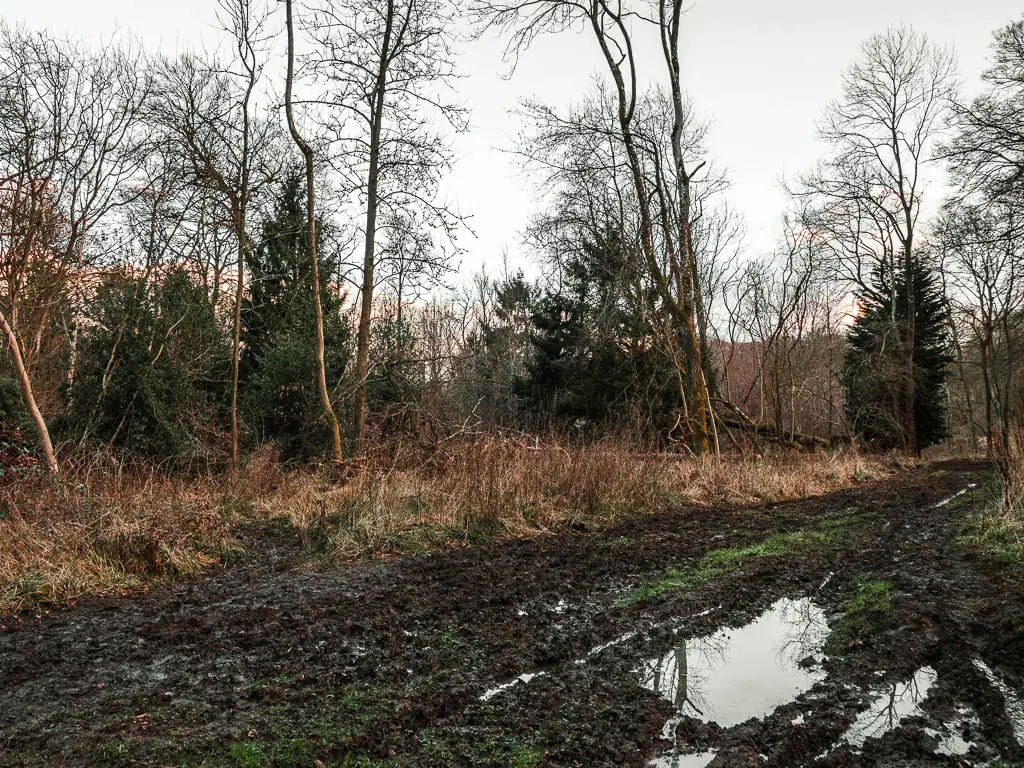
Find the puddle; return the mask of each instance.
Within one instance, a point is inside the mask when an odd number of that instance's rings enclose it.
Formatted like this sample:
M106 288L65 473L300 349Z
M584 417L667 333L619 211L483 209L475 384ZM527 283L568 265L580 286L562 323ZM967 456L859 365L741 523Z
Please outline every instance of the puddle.
M959 491L935 504L932 508L937 509L947 505L955 499L963 495L977 487L976 483L971 483L965 488Z
M648 763L649 768L703 768L709 764L715 757L717 753L714 749L709 751L690 754L673 754L660 757L653 760Z
M635 629L611 640L594 647L584 656L573 660L575 665L585 665L605 650L620 645L637 637L640 633ZM480 697L480 701L487 701L500 693L521 683L527 683L537 677L547 674L547 671L541 671L524 673L509 681L487 690ZM563 612L567 606L564 600L560 600L551 610L557 613ZM698 613L693 618L703 617L721 608L721 605ZM520 611L520 615L527 615L525 611Z
M1006 715L1011 724L1015 739L1020 745L1024 747L1024 701L1013 689L994 673L992 669L979 659L974 659L974 664L999 691L1003 697Z
M574 663L578 665L585 664L594 657L607 649L629 641L636 637L639 633L636 631L630 631L614 639L601 644L591 649L584 657L576 659Z
M529 683L532 679L548 674L542 671L534 673L524 673L510 681L499 685L484 692L480 697L480 701L487 701L502 692L521 683Z
M718 723L723 729L768 714L780 705L791 701L825 677L825 673L816 667L806 668L797 663L810 655L819 655L829 632L824 612L805 597L800 600L781 599L754 621L740 629L725 629L708 636L686 640L665 655L643 663L640 684L670 700L676 706L677 716L666 724L664 736L672 738L675 725L681 717L689 716Z
M954 757L965 756L974 745L974 741L969 741L963 737L965 733L976 732L981 724L977 715L970 707L957 706L957 717L949 723L944 725L941 731L929 728L922 729L938 741L937 754Z
M898 682L884 688L878 688L870 706L858 715L857 719L839 741L858 748L863 747L868 738L877 738L898 726L903 719L923 714L920 707L937 678L937 673L930 667L921 667L909 681Z

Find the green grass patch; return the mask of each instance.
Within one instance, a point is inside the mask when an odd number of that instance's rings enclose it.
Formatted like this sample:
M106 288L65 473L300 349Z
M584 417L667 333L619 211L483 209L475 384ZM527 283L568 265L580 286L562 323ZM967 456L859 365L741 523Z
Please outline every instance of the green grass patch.
M970 516L964 525L961 535L957 539L958 543L972 549L1004 566L1013 567L1024 567L1024 514L1017 518L999 511L997 506L993 505L984 511Z
M339 755L338 745L329 738L329 734L321 733L315 738L289 737L285 736L264 742L234 742L229 747L229 755L232 765L236 768L262 768L270 766L277 768L296 768L313 765L318 758L327 764L347 768L381 768L394 764L390 762L380 761L354 751L343 749Z
M366 728L374 719L387 696L387 691L383 688L350 686L342 690L336 704L332 708L335 719L292 719L290 708L285 704L270 705L265 712L273 717L265 733L250 740L240 740L227 745L228 764L240 768L309 766L320 760L328 765L367 768L393 764L389 762L377 762L353 747L357 739L366 734ZM260 694L293 685L298 681L293 677L282 675L253 683L252 690ZM224 746L211 746L207 753L223 755Z
M1018 567L1024 566L1024 507L1009 513L1002 508L1000 487L998 479L994 480L951 501L948 506L952 509L970 507L972 511L966 516L956 542L992 560L1003 566Z
M827 647L831 653L841 652L855 645L858 646L878 633L892 618L893 612L891 583L883 580L862 580L855 583L851 594L844 603L842 618L829 637Z
M538 746L542 741L540 733L489 727L440 728L428 726L416 733L416 739L430 765L484 765L496 768L531 768L545 764L547 753Z
M480 756L488 760L488 764L505 768L533 768L541 763L545 757L545 753L531 744L515 740L496 739L488 738L479 745Z
M753 557L777 557L821 545L830 539L829 534L819 531L796 531L798 532L777 534L762 541L747 546L715 549L704 555L692 569L670 569L656 579L645 582L631 591L622 601L627 604L642 603L669 592L696 587L709 582L737 568L746 560Z

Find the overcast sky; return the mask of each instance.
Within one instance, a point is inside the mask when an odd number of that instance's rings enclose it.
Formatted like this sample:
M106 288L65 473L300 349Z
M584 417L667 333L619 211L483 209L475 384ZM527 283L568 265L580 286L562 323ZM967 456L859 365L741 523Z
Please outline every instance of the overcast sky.
M682 43L684 83L701 114L712 121L709 157L732 172L732 204L746 218L749 253L771 249L786 202L778 181L812 165L822 152L815 138L815 124L827 102L838 95L841 73L856 57L861 40L894 24L908 24L958 53L962 81L973 90L986 63L992 31L1021 14L1020 0L777 0L696 0L685 20ZM525 54L510 79L502 79L508 68L501 60L502 45L494 39L465 44L461 61L466 78L457 84L473 114L473 130L457 141L458 164L449 185L463 211L470 214L477 239L464 238L463 272L475 271L483 263L497 265L503 246L513 267L525 259L517 237L534 205L534 192L507 152L520 126L509 112L523 97L533 97L565 106L586 91L599 64L591 37L563 35L541 39ZM0 0L2 18L93 41L129 29L149 48L172 53L213 37L213 0L35 0Z

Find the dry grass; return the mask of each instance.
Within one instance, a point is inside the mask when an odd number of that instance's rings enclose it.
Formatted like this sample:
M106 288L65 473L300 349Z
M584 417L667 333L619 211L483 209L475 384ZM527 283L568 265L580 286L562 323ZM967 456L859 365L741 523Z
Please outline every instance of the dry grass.
M284 470L269 447L255 453L237 479L210 473L186 476L143 465L127 464L106 456L64 462L68 469L62 482L31 478L0 488L0 612L16 610L37 602L64 602L91 594L125 594L143 591L153 584L198 574L232 546L231 531L236 524L282 517L306 533L315 557L348 559L376 552L418 551L479 541L526 536L572 527L599 528L625 516L663 508L669 504L746 504L813 496L888 473L895 463L850 453L697 459L658 453L620 439L571 448L552 441L532 445L484 436L448 447L418 465L405 455L379 455L341 480L332 471Z
M209 553L229 536L220 510L222 498L206 481L175 479L152 468L131 467L104 457L72 463L62 483L33 477L0 489L0 612L15 610L34 602L66 602L91 594L124 594L142 591L152 584L198 573L216 560Z
M865 457L851 452L811 454L787 453L756 457L693 458L644 450L624 441L607 441L571 448L550 442L531 446L513 441L483 437L450 449L443 459L422 467L363 470L342 486L321 475L297 472L282 477L278 486L257 502L263 515L286 515L297 528L318 527L330 541L330 547L341 556L354 557L363 553L404 551L485 539L520 537L568 527L600 527L628 515L661 509L670 504L711 505L771 502L818 495L883 475L897 468L893 460Z

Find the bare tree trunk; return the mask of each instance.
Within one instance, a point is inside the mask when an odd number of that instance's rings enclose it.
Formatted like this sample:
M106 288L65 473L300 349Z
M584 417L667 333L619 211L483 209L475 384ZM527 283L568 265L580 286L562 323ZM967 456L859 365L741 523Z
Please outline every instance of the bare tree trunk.
M22 392L37 428L48 468L51 474L59 475L60 471L45 420L40 412L33 394L30 379L21 352L20 343L2 311L0 311L0 327L6 336Z
M292 0L286 0L286 18L288 50L285 103L288 126L293 139L305 158L307 194L307 234L311 263L311 275L315 320L316 342L317 384L323 408L331 433L333 459L340 463L344 458L341 441L339 421L331 403L326 379L325 350L322 303L320 297L318 251L316 238L313 151L299 133L294 121L292 106L292 91L294 75L294 40L292 10Z
M238 464L240 449L240 435L237 404L239 385L241 318L241 312L244 284L245 228L243 214L237 211L236 216L236 233L238 242L237 253L237 264L235 297L233 310L232 353L231 421L232 463Z
M369 166L367 180L367 203L361 300L357 339L357 386L355 414L357 438L357 451L361 453L365 450L366 430L366 409L369 367L369 350L374 291L375 243L378 203L378 191L381 131L385 98L387 69L394 23L394 0L387 0L387 10L380 57L374 89L369 142Z
M907 437L907 451L913 455L920 455L916 425L916 373L915 356L916 334L916 298L915 293L911 235L905 243L904 265L907 297L906 322L906 344L904 420ZM909 210L907 216L909 227L911 220Z
M672 0L672 13L666 18L665 0L659 2L659 18L663 50L669 74L673 108L673 124L671 144L678 188L679 210L679 266L683 293L680 297L684 355L687 368L687 386L691 400L691 437L693 450L698 454L710 451L709 432L709 420L713 422L710 399L703 370L703 351L695 320L698 309L702 304L699 297L700 290L692 244L691 214L691 180L694 172L687 171L684 160L682 144L685 116L683 105L678 52L678 39L683 0Z
M981 365L985 398L986 458L992 458L993 454L994 431L992 403L993 399L990 364L991 360L990 346L991 342L991 330L986 327L986 339L982 341L980 348L982 359Z

